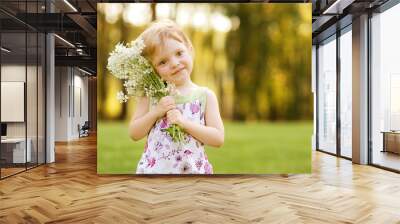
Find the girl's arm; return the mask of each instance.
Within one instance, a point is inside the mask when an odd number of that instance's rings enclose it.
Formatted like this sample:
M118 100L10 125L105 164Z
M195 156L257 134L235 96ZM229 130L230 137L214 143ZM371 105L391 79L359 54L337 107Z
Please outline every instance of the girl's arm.
M154 110L149 111L149 107L150 101L148 97L141 97L137 100L137 104L135 112L130 122L129 129L129 134L132 139L136 141L140 140L147 135L157 120L165 115L166 111L170 110L175 108L175 102L171 96L167 96L160 99L159 103L157 105Z
M206 126L193 122L187 119L184 119L179 110L172 110L167 112L167 117L170 123L175 123L182 127L185 131L204 144L209 145L215 147L221 147L224 142L224 128L222 120L220 115L218 103L217 99L214 93L210 89L207 93L207 101L205 113L205 120Z

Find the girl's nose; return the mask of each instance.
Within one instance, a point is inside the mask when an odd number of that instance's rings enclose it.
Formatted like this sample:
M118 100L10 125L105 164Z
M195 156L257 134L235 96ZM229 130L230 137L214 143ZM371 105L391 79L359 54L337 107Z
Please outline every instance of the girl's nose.
M172 59L171 60L171 64L173 68L177 67L180 63L178 59L174 58Z

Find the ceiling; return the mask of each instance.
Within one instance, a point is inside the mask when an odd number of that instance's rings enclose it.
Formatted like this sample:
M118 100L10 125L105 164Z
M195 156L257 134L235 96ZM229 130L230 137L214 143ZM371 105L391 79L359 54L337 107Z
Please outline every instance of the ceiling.
M312 19L312 30L313 44L316 44L330 36L335 33L339 29L341 29L352 23L352 18L366 12L371 11L371 12L379 7L389 0L313 0Z
M1 0L0 5L0 16L3 44L7 42L7 48L14 50L8 55L10 60L22 55L28 55L27 58L32 58L30 54L36 50L36 46L28 43L27 52L25 52L25 30L35 32L52 32L56 34L55 39L55 60L56 66L77 66L93 74L96 74L96 59L97 55L96 48L96 33L97 21L96 0L47 0L47 7L45 0L38 1L14 0ZM32 38L28 35L28 41Z

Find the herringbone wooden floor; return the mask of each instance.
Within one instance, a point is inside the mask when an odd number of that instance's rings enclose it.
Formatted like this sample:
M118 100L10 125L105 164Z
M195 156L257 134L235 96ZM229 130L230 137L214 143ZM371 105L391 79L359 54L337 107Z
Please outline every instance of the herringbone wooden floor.
M141 177L125 175L117 176L97 176L96 171L96 142L94 136L69 144L58 144L56 148L56 163L36 168L4 180L0 181L0 223L172 223L374 223L400 223L400 175L368 166L353 165L351 162L318 152L313 153L313 175L265 175L261 176L253 175L220 176L208 177Z

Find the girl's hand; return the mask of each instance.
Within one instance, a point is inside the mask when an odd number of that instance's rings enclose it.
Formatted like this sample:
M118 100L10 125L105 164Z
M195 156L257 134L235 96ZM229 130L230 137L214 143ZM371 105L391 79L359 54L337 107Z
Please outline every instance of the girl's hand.
M172 109L167 112L167 119L168 123L172 124L176 124L182 127L183 127L184 119L181 112L177 109Z
M167 111L169 111L176 108L175 101L173 97L171 96L166 96L162 98L161 98L154 110L154 112L157 116L159 118L164 117Z

